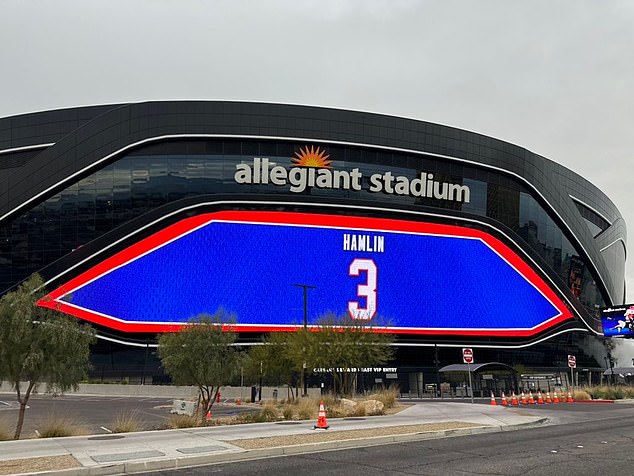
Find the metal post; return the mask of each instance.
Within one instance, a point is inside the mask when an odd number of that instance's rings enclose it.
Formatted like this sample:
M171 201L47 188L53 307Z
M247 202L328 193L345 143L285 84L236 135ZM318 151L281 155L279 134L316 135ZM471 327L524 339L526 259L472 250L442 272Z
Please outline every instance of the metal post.
M606 361L606 368L609 363L610 373L610 385L615 385L614 376L614 361L612 356L610 352L608 350L607 357L608 358L604 358Z
M434 361L436 372L436 380L437 386L436 390L437 394L436 396L440 396L442 399L442 393L440 387L440 381L439 366L440 362L438 358L438 349L437 344L434 344Z
M146 346L144 362L143 367L142 376L141 385L144 385L145 383L145 377L147 365L149 349L149 342L146 342Z
M244 381L243 368L241 365L240 372L241 376L240 385L240 400L242 403L243 399L243 391Z
M307 330L307 290L316 288L317 287L305 284L294 284L294 286L301 287L303 290L303 326L305 333ZM303 392L303 396L306 397L307 395L307 372L306 363L304 360L302 371Z
M469 387L471 392L471 403L474 404L474 394L472 384L472 379L470 367L470 363L466 364L468 365L469 383Z
M260 403L262 396L262 385L263 367L263 363L261 360L260 365L260 374L259 387L258 400Z

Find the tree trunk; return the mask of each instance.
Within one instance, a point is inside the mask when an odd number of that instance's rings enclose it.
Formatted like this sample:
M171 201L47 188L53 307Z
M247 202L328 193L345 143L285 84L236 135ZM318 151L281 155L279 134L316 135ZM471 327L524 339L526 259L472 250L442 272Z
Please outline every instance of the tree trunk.
M14 436L14 440L19 440L20 438L24 420L26 407L32 390L34 386L34 382L30 382L24 395L24 397L21 397L19 383L17 381L16 386L17 399L20 405L17 423L15 432Z
M342 378L340 374L336 372L332 372L333 380L333 391L335 395L340 395L343 391L343 385Z
M201 426L206 426L206 417L209 410L210 412L210 401L213 394L213 387L211 388L203 386L199 386L199 392L201 403L199 407L200 415L200 420Z

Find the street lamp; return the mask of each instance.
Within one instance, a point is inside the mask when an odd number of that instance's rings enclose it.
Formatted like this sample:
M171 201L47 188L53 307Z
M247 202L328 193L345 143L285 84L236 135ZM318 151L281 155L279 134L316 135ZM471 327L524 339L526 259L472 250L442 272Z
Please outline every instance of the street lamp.
M610 353L608 351L608 356L603 358L606 364L606 371L608 367L609 364L610 372L610 385L614 385L614 362Z
M294 286L299 287L303 289L303 327L305 332L307 329L307 290L316 288L317 287L305 284L293 284ZM303 391L303 397L307 396L307 375L306 362L304 361L302 372L302 377L303 385L302 383Z
M435 397L440 396L442 399L442 393L440 387L440 378L439 367L440 361L438 355L438 349L437 344L434 344L434 361L436 373L436 393Z

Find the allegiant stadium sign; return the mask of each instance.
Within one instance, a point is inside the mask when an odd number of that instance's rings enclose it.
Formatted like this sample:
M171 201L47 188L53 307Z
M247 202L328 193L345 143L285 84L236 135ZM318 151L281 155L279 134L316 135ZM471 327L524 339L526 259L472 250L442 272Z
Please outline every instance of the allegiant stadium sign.
M236 164L234 179L237 184L256 184L282 186L288 186L291 193L303 193L307 188L330 189L338 189L359 191L363 189L363 174L357 167L350 170L333 170L324 151L319 148L307 147L296 154L298 158L293 158L293 167L288 169L284 166L263 157L254 157L253 162ZM375 193L383 193L470 203L470 190L468 186L455 183L436 181L432 173L422 172L415 178L394 174L390 171L370 175L366 190Z

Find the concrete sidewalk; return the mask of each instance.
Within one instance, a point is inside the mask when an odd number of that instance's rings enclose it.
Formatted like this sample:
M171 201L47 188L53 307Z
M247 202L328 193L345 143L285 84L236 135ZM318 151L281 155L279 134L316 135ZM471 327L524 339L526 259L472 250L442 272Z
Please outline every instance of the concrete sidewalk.
M264 423L131 433L0 442L0 469L14 459L45 458L69 455L77 459L79 467L46 473L61 475L107 475L176 468L273 456L285 455L425 439L514 429L543 423L545 418L527 414L523 409L489 405L442 402L425 402L416 404L395 415L385 416L332 419L328 421L330 428L326 430L314 429L315 421Z

